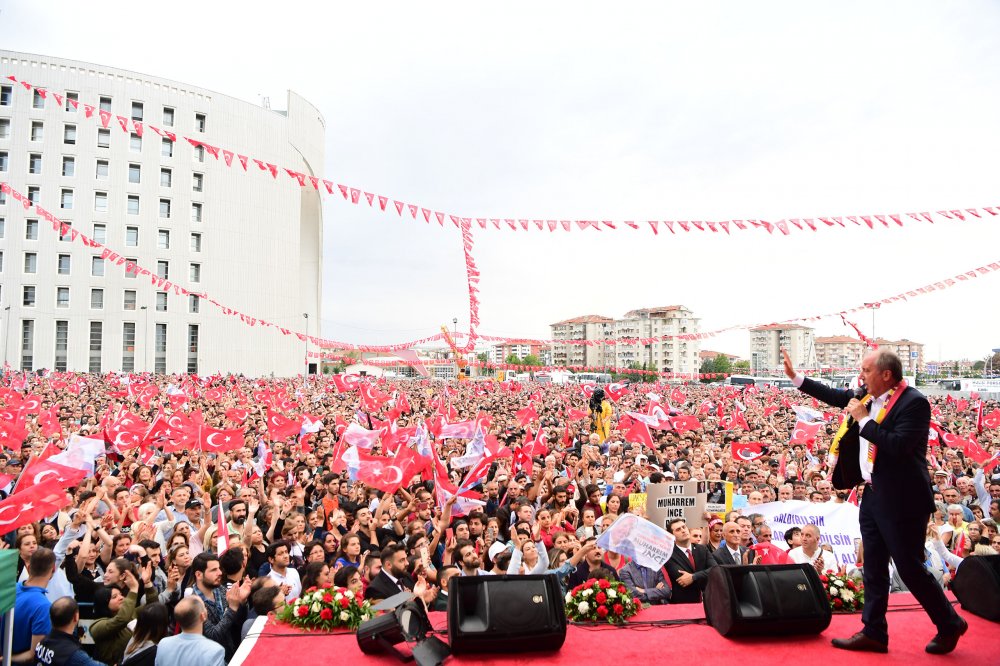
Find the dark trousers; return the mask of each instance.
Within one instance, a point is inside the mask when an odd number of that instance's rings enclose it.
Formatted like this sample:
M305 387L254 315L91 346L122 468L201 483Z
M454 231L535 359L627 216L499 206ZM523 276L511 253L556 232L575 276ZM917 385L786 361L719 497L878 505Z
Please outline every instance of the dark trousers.
M860 510L860 524L863 547L863 579L865 590L865 603L862 615L865 635L877 641L887 644L888 636L886 616L890 586L889 561L891 557L903 582L923 607L940 632L949 632L957 628L959 618L937 581L925 567L924 546L929 515L895 514L882 507L877 492L867 485Z

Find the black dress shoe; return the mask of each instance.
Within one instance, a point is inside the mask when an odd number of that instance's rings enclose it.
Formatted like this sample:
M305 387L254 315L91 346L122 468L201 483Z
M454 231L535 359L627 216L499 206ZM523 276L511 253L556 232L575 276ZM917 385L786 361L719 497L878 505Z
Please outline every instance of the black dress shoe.
M968 630L968 623L959 616L960 625L954 630L948 633L938 633L925 647L926 652L933 654L946 654L952 651L956 646L960 637Z
M864 651L880 653L888 653L888 646L871 638L862 632L858 632L849 638L844 639L836 638L832 639L832 645L837 648L855 651Z

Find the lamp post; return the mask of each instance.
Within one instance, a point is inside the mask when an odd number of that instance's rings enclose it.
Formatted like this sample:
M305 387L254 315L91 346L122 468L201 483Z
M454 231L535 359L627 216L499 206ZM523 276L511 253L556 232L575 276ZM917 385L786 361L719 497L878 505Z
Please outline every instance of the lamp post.
M309 333L308 326L308 321L309 317L308 313L302 313L305 320L305 332L306 336L305 347L305 360L304 383L307 383L309 374L309 357L308 353L309 343L308 337Z

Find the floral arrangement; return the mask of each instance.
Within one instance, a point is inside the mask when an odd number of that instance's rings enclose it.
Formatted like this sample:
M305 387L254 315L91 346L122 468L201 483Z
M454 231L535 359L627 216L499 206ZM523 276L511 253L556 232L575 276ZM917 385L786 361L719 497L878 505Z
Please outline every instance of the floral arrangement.
M624 624L627 619L638 613L642 606L640 600L632 598L623 583L602 579L590 579L571 590L565 597L567 618L571 620L580 621L606 622L613 624Z
M860 580L841 574L820 574L820 579L824 586L831 609L835 612L858 612L864 607L864 587Z
M279 621L297 627L318 630L328 630L346 627L355 632L361 623L376 616L369 601L347 589L333 586L321 587L312 587L307 590L297 599L280 608L276 616Z

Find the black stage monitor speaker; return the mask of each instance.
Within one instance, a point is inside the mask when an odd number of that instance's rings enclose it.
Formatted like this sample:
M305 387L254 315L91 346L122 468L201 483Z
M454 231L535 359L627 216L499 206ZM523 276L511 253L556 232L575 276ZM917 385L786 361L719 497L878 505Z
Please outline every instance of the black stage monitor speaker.
M995 622L1000 622L1000 555L967 557L963 560L952 582L952 590L964 609L974 614Z
M760 566L718 566L710 570L707 586L704 595L705 613L709 623L724 636L793 634L814 634L822 632L830 625L832 614L823 586L815 569L810 565L789 565Z
M452 654L494 652L498 653L558 650L563 645L566 635L566 616L560 586L555 575L496 576L455 576L450 579L448 591L448 631Z

